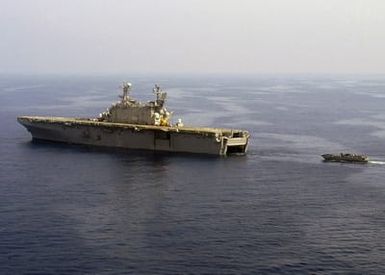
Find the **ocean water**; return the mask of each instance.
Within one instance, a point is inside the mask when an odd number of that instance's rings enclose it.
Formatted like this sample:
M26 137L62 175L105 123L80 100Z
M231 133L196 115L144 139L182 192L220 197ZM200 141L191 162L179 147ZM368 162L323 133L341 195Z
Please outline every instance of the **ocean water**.
M215 76L107 76L103 77L67 76L3 76L0 82L0 274L294 274L384 274L385 267L385 76L380 76ZM119 85L124 79L134 83L133 96L144 101L152 99L151 89L154 83L160 84L169 93L168 108L174 111L174 119L183 118L185 124L242 128L249 130L251 135L248 155L221 158L209 156L110 150L82 146L32 142L30 134L16 120L17 115L41 115L94 117L118 99ZM323 163L319 154L341 151L369 154L373 162L364 165Z

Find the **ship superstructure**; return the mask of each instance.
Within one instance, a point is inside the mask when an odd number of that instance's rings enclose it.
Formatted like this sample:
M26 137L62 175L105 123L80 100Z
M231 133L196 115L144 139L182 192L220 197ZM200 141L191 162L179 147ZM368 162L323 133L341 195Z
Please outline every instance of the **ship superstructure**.
M103 121L117 123L122 123L146 125L165 126L170 126L171 117L171 113L167 111L164 105L167 97L167 93L162 91L157 84L153 90L153 91L156 96L156 99L147 103L142 103L130 97L131 83L124 82L122 86L123 91L123 95L121 95L121 101L113 105L100 115L100 121Z

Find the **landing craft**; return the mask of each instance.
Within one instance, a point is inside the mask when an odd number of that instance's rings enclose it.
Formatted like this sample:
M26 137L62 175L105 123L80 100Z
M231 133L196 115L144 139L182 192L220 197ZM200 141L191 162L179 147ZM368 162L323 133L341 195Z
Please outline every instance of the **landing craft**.
M367 163L370 161L369 160L368 156L364 155L360 155L347 153L341 153L339 154L325 154L321 155L324 159L324 161L335 162L348 162L363 163Z
M217 128L185 126L180 118L177 123L173 124L171 119L172 113L164 107L167 95L156 84L153 90L156 96L156 100L145 103L139 102L130 97L131 84L126 82L122 86L123 93L120 97L121 101L113 105L104 112L100 114L98 118L81 118L34 116L19 116L17 119L19 123L26 127L34 139L74 144L80 144L109 147L175 152L197 153L218 155L245 154L247 150L249 138L249 132L244 130Z

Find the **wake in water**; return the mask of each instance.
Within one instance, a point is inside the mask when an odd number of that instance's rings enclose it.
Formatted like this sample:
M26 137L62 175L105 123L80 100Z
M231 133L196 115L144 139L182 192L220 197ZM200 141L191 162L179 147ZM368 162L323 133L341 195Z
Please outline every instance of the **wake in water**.
M385 165L385 161L380 161L372 160L374 161L369 161L370 164L372 164Z

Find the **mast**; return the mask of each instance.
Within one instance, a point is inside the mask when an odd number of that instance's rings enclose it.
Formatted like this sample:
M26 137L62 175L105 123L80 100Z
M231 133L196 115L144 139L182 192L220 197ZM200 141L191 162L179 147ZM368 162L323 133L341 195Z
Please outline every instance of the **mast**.
M160 87L156 83L155 86L153 89L153 91L156 95L156 105L162 107L163 107L165 101L167 96L167 93L162 91Z
M123 95L119 97L123 98L122 99L122 103L125 103L129 101L129 93L131 90L132 84L128 82L123 82L122 85Z

